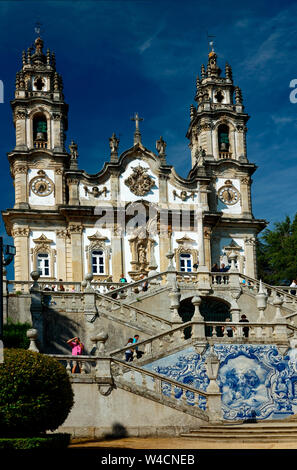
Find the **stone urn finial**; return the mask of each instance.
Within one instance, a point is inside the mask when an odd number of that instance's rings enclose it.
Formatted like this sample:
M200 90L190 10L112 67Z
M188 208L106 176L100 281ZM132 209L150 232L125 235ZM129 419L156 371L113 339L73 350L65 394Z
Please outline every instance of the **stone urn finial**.
M100 355L104 355L105 351L105 344L108 338L108 334L106 332L102 331L94 335L90 338L96 348L96 352L95 353L96 356ZM99 347L98 345L99 342Z
M85 292L93 292L93 287L92 289L91 283L93 279L93 277L94 277L92 273L88 273L85 275L85 279L86 285L84 286L85 288Z
M38 333L37 329L32 328L28 330L27 329L26 335L30 341L30 344L28 350L36 352L39 352L39 350L36 343L38 337Z
M41 273L41 271L37 270L35 270L31 272L30 275L33 280L33 284L31 288L35 289L39 289L39 287L38 282L37 282L40 277Z

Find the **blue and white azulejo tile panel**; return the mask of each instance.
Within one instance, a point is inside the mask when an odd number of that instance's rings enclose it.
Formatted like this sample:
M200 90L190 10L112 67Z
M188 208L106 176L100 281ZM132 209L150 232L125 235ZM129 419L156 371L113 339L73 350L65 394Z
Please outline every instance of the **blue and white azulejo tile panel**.
M254 417L258 419L277 419L284 418L297 412L297 349L289 350L285 358L280 355L275 345L215 344L214 351L220 360L220 367L217 381L222 395L222 406L224 420L239 420ZM146 365L145 368L205 392L209 383L204 362L209 353L209 349L202 357L196 353L193 346L184 350ZM169 396L171 387L164 385L163 393ZM206 409L206 402L201 398L199 405L202 409ZM176 387L175 397L179 398L180 391ZM188 393L188 403L191 404L191 394Z

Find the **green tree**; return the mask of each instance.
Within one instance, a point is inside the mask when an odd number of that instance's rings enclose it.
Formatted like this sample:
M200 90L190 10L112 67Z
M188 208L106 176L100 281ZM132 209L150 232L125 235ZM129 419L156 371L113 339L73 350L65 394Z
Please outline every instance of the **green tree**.
M54 430L64 422L73 405L73 391L65 368L56 360L42 354L21 349L4 349L4 362L0 364L0 437L19 436L36 436L49 430Z
M258 273L258 277L270 284L274 285L287 284L292 280L297 278L297 213L292 222L288 215L283 222L276 222L273 229L266 229L263 234L258 240L257 251Z

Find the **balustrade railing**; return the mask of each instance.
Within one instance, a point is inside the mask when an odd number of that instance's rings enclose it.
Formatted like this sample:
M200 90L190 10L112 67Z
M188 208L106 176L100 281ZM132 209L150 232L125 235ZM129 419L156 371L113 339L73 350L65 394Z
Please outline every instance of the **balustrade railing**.
M189 407L193 412L196 408L198 413L208 410L208 403L209 397L220 395L219 393L214 393L200 390L174 380L157 373L142 368L118 359L110 357L103 357L82 355L78 357L70 355L49 354L48 356L53 357L64 365L68 374L74 379L79 382L85 382L88 377L90 382L96 382L100 383L102 379L101 372L101 365L104 361L104 384L108 379L106 366L107 360L110 365L110 374L109 378L127 388L132 392L140 393L139 391L146 395L166 404L165 397L169 397L169 401L173 402L175 406ZM80 374L71 372L76 369ZM203 417L208 420L207 414Z
M297 295L290 293L295 289L288 286L272 286L268 284L262 282L262 286L267 294L267 301L272 304L276 296L282 298L284 304L292 309L292 306L297 308ZM259 290L260 285L260 281L249 277L245 275L241 274L240 275L241 286L245 289L244 290L253 294L257 294ZM296 292L297 294L297 287Z

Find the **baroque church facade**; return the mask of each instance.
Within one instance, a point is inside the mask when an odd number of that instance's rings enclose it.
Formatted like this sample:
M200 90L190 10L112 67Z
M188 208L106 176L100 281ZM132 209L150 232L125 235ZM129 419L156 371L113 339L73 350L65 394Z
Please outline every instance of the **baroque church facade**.
M135 113L134 145L119 155L119 140L115 134L109 139L110 159L97 174L90 174L79 168L77 143L72 142L66 151L66 139L68 106L64 99L62 77L56 70L55 53L43 52L43 41L39 36L35 42L35 51L23 52L21 69L16 76L15 96L11 103L16 136L16 146L8 155L15 192L15 206L2 212L7 234L13 237L16 249L15 264L15 281L29 281L31 272L38 269L41 273L41 280L80 282L91 272L97 281L111 280L117 283L123 274L128 280L137 280L153 271L164 272L168 266L168 253L173 253L177 271L210 271L213 265L229 264L231 253L235 253L239 272L256 279L255 237L266 225L266 221L255 219L252 212L251 193L252 176L257 167L247 159L246 137L248 116L244 109L241 91L233 82L231 66L226 64L224 77L218 65L216 53L212 50L208 55L207 67L202 66L196 85L195 105L190 107L190 122L186 136L189 141L191 168L186 178L179 176L166 157L166 143L161 136L156 142L156 151L143 147L140 129L140 117Z

